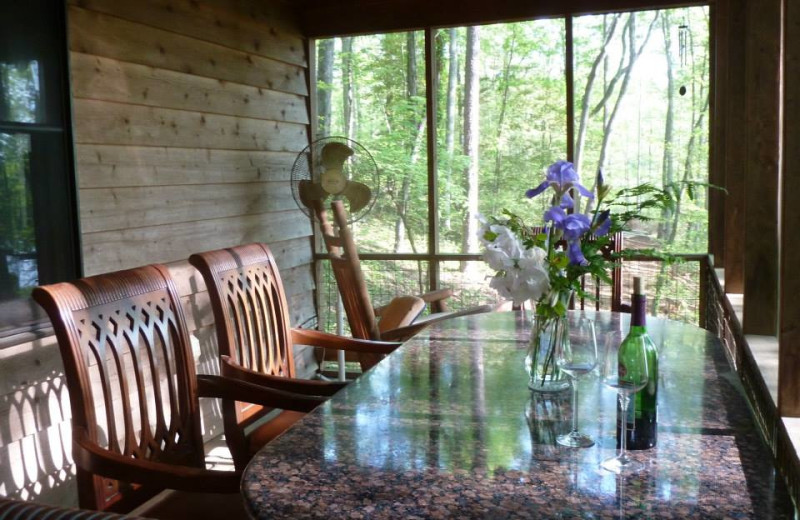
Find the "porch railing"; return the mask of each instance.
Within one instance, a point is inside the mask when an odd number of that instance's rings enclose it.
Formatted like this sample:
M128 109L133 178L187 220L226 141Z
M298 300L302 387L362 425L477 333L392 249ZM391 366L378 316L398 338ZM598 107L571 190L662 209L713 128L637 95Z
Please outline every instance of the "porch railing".
M360 255L363 269L372 301L375 306L386 304L397 295L416 294L442 287L453 288L456 294L447 303L449 308L454 310L497 301L497 295L489 286L489 279L493 273L477 254L427 255L403 254L373 254L365 253ZM710 263L708 255L680 255L680 261L668 264L655 257L641 256L622 262L622 286L623 302L627 301L632 290L634 276L642 277L647 288L650 314L663 316L680 321L695 323L705 328ZM332 332L336 330L336 310L338 293L335 281L325 254L317 255L318 305L321 328ZM600 309L611 309L611 287L601 285L599 292ZM595 293L589 281L586 290Z

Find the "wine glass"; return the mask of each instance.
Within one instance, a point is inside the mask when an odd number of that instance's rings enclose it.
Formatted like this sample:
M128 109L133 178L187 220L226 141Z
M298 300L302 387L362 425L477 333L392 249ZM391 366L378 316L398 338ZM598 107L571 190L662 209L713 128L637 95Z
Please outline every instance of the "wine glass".
M605 351L603 369L603 383L617 391L621 413L619 420L620 451L617 456L606 460L601 463L601 467L616 474L625 474L637 472L644 468L643 464L628 457L626 446L627 442L626 425L628 414L628 408L632 395L646 386L648 381L648 374L647 353L644 342L638 341L625 341L618 343L612 340L607 343Z
M570 323L568 337L556 344L555 358L557 366L572 379L572 428L569 433L558 436L556 440L558 444L570 447L589 447L594 445L594 439L578 431L578 415L577 382L580 377L593 370L597 363L597 347L594 321L581 316L576 323Z

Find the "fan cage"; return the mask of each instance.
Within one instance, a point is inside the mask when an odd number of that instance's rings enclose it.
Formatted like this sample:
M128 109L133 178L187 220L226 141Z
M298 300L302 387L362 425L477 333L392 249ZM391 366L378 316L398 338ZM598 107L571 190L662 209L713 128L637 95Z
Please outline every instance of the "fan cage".
M291 188L293 197L299 209L309 218L313 218L313 211L302 203L299 192L299 183L303 180L319 181L319 176L315 172L315 165L319 164L321 151L326 144L337 142L345 145L353 149L354 153L346 162L347 179L360 182L368 186L371 191L370 202L355 214L349 213L348 223L358 222L370 213L380 193L380 176L377 163L371 153L362 145L356 141L342 136L329 136L315 140L303 149L297 156L293 164L291 172ZM324 202L341 199L347 202L345 198L334 195L335 196L325 198Z

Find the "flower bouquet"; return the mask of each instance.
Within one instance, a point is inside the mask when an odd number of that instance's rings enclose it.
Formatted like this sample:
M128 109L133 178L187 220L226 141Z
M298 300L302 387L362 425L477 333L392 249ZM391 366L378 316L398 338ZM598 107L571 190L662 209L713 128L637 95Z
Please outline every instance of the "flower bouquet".
M641 212L648 208L674 207L674 192L669 189L660 189L648 184L618 191L612 195L610 186L605 183L602 171L598 171L593 187L589 189L582 184L571 162L557 161L547 168L546 177L539 185L525 192L528 199L550 192L550 207L545 211L540 225L530 226L519 216L505 209L500 217L480 218L479 238L485 248L484 259L496 273L489 282L502 298L512 300L516 306L531 300L535 308L530 347L526 362L530 375L530 389L542 391L558 391L569 387L569 382L556 367L554 356L556 342L566 341L568 337L566 313L571 297L592 298L590 294L584 294L581 284L582 277L587 274L611 285L611 271L619 260L616 256L603 253L611 244L613 234L624 229L633 218L646 219ZM639 202L627 202L633 195ZM619 211L612 216L612 208Z

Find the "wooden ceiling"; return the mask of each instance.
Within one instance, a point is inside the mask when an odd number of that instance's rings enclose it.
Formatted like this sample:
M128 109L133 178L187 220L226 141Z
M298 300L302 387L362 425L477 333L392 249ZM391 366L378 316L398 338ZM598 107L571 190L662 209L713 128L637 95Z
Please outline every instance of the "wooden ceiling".
M703 2L693 2L670 0L447 0L296 0L290 4L296 9L305 35L314 38L439 27L484 24L560 16L568 14L583 14L624 10L639 10L713 3L714 0Z

